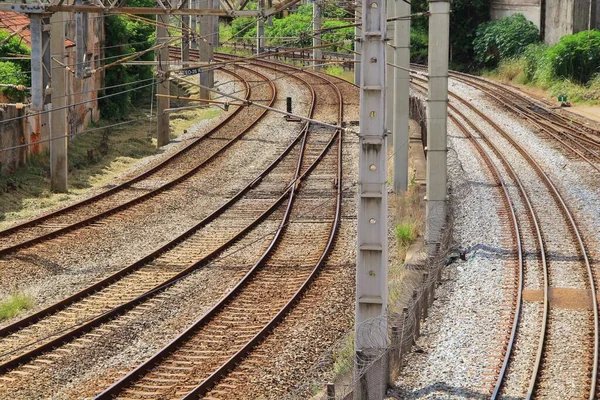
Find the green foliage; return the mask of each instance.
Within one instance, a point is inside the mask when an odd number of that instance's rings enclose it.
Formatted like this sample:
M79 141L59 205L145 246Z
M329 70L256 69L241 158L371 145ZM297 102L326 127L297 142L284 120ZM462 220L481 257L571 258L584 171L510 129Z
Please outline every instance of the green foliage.
M547 73L549 71L548 66L549 66L547 54L549 47L543 43L535 43L527 46L524 51L522 57L524 61L524 74L527 82L546 80L542 78L545 75L549 77Z
M404 223L396 226L395 229L395 235L398 242L401 246L407 246L412 243L416 239L417 235L417 227L412 223Z
M265 36L272 38L267 41L267 45L282 46L307 47L311 45L313 39L307 34L310 32L312 24L312 4L308 4L298 7L297 11L284 18L274 18L272 21L272 26L265 26Z
M428 62L428 31L419 29L411 29L411 43L410 54L411 62L425 64Z
M354 27L347 27L345 28L340 28L324 32L322 36L323 44L333 43L333 45L325 49L329 51L342 52L348 52L353 49ZM348 24L348 22L336 20L328 20L323 22L322 27L324 29L343 26Z
M27 310L32 308L34 304L34 300L32 296L19 293L17 293L10 296L1 302L0 303L0 321L13 317L17 315L22 311Z
M483 65L490 67L496 67L502 58L503 59L519 56L529 44L536 43L539 39L539 33L537 28L533 23L529 21L521 14L515 14L515 15L480 25L477 30L475 39L473 42L476 61Z
M13 61L0 61L0 82L7 84L21 85L30 86L30 76L24 71L30 71L30 60L15 60ZM0 29L0 57L13 57L21 55L30 55L30 50L21 40L18 35L16 35L7 40L10 34L7 30ZM0 93L4 94L10 101L23 101L25 93L11 88L0 88Z
M272 24L265 24L265 35L269 38L265 43L269 46L294 47L310 47L312 43L312 4L306 4L298 7L296 11L291 13L286 17L272 18ZM230 40L239 42L241 37L248 44L254 43L256 39L256 23L254 18L248 17L234 18L229 25L225 24L220 24L220 37L222 41ZM325 44L329 42L334 43L326 50L341 52L346 52L353 49L354 27L334 29L324 32L322 38ZM323 29L342 27L349 24L349 22L335 19L326 19L330 16L346 15L346 11L328 6L322 26ZM256 2L251 2L248 9L256 9ZM349 40L350 44L343 44L344 40Z
M0 80L3 84L24 85L29 85L29 80L27 75L23 73L19 64L11 62L4 62L0 61ZM16 89L5 87L0 87L0 93L6 96L10 102L15 102L24 101L24 92Z
M471 65L474 57L473 42L477 28L480 24L489 20L490 10L490 2L485 0L453 0L451 5L450 26L450 35L451 61L454 69L462 69ZM418 16L411 19L411 61L421 63L427 62L427 54L428 32L429 16ZM428 11L428 0L413 0L411 3L411 13L419 13Z
M155 28L150 24L130 20L122 16L106 16L105 21L106 40L103 46L106 46L105 54L108 63L113 62L129 54L147 49L153 45L155 38ZM151 99L151 86L133 91L126 91L137 86L134 84L105 90L102 95L121 93L108 98L100 99L101 114L106 118L116 120L126 119L134 106L146 105ZM107 87L149 79L153 77L152 66L129 66L117 65L106 70L105 77L105 86ZM129 0L128 5L134 7L153 7L155 3L151 0ZM154 57L154 52L147 52L137 60L152 61ZM141 82L138 86L148 85L150 81Z
M472 67L474 55L473 41L476 35L477 29L482 23L489 21L490 15L490 2L483 0L453 0L451 4L452 13L450 19L450 37L451 61L454 69L464 69L468 67Z
M563 36L555 46L551 47L548 51L548 59L553 76L558 78L569 79L581 84L587 83L596 74L600 71L600 32L594 30L580 32L576 34Z
M344 339L339 348L333 351L333 359L334 363L333 367L333 371L336 377L340 377L352 371L354 360L354 333L351 333Z

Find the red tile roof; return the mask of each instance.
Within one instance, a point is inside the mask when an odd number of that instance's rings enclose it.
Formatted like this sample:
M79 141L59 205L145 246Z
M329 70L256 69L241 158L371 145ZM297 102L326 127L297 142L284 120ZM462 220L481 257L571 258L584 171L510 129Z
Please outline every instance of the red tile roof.
M28 16L24 14L16 12L8 12L0 11L0 29L5 29L12 33L18 32L16 36L22 38L25 43L30 47L31 41L31 33L29 27L30 20ZM75 43L69 39L65 39L65 47L71 47L75 45Z

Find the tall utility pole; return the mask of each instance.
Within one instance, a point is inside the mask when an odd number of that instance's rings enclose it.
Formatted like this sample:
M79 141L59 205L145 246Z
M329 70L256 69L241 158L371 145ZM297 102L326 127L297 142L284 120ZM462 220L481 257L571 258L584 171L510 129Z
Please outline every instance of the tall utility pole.
M198 48L197 37L197 24L198 16L194 15L190 15L189 17L189 21L190 29L193 35L190 42L191 49L196 49ZM197 4L197 0L189 0L189 3L190 9L194 9L198 8Z
M428 71L429 77L429 83L427 105L427 176L426 199L426 232L425 239L429 249L433 250L440 241L442 228L445 221L446 213L447 183L447 118L448 84L449 38L449 18L450 4L448 0L429 0L429 8L430 12L429 23Z
M214 24L211 16L201 16L199 21L200 27L200 38L198 39L199 61L202 62L209 62L213 60ZM207 87L214 87L214 72L212 69L208 71L203 70L200 74L200 85ZM198 0L199 6L202 8L212 8L213 4L212 0ZM201 87L200 92L200 97L207 100L210 96L210 90Z
M190 30L191 24L191 20L194 16L182 16L181 19L182 30L181 51L181 56L182 66L185 67L189 66L190 55L191 41L191 35ZM191 9L193 7L192 0L187 0L187 7Z
M88 13L80 12L75 13L76 37L76 44L75 77L79 79L85 78L90 75L89 66L92 61L87 59L88 24ZM74 4L83 5L83 0L76 0Z
M50 14L29 14L30 20L31 46L31 111L41 111L48 110L50 106L50 97L49 93L46 89L50 87L51 73L50 28ZM47 112L40 115L40 137L44 140L50 139L50 114Z
M264 44L264 19L263 15L264 5L264 0L258 0L258 11L259 15L257 21L257 45L256 54L258 55L263 52Z
M316 70L320 68L319 65L321 63L322 55L322 51L320 47L322 42L321 37L321 9L320 0L313 0L313 26L314 30L313 35L313 50L312 54L313 62L313 69Z
M385 127L388 131L392 132L392 124L394 112L394 91L392 91L394 79L394 67L389 65L386 68L386 80L389 90L386 90L386 114ZM386 58L388 62L394 64L395 62L394 44L388 41L386 47ZM394 22L386 22L386 37L391 40L394 36L394 29L395 27ZM387 0L387 16L395 16L395 0ZM393 135L389 135L387 138L387 144L391 149L393 146Z
M398 194L404 192L408 186L408 161L409 139L409 90L410 78L409 74L410 54L410 18L399 19L394 22L395 26L394 31L395 63L399 68L394 68L394 84L393 82L394 100L392 121L393 141L393 161L393 184L394 192ZM411 12L411 7L410 3L403 0L390 0L395 2L395 16L409 16Z
M169 115L164 111L170 107L170 101L168 96L170 93L168 71L168 46L161 46L156 52L158 64L157 89L157 94L162 95L157 97L157 147L161 147L169 143ZM157 16L156 37L157 44L165 44L168 40L167 33L168 15L162 14Z
M388 279L387 194L386 186L387 170L385 116L386 60L386 0L362 0L362 22L360 100L358 206L356 285L355 350L357 350L355 371L359 371L360 364L382 354L388 345L387 320ZM380 399L385 397L387 378L368 374L360 379L355 391L355 399ZM385 358L379 358L379 362L386 363Z
M67 186L67 147L68 143L67 132L67 126L66 93L65 87L66 81L66 70L63 66L65 59L64 55L65 51L65 13L54 13L50 19L51 28L50 37L50 52L52 56L51 83L52 92L51 96L52 104L50 138L50 154L51 188L54 192L66 193L68 191Z

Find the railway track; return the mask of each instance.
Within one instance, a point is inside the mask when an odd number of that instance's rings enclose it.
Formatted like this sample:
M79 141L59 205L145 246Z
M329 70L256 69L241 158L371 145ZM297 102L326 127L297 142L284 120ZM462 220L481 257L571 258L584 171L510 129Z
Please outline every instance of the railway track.
M479 77L452 71L449 75L455 80L480 90L496 101L502 106L528 121L557 142L563 148L574 154L588 164L599 173L600 171L600 132L592 129L552 111L548 106L543 103L534 101L525 96L503 86ZM414 64L412 68L423 71L425 67Z
M482 139L490 154L494 154L494 163L501 165L507 180L518 190L517 196L513 196L511 202L521 204L516 208L526 212L526 216L518 215L518 221L527 227L523 236L534 234L535 240L528 238L529 243L535 243L539 260L528 260L523 264L523 248L519 247L519 260L520 268L511 291L507 297L512 303L509 313L511 323L506 335L500 341L495 359L499 362L489 370L495 379L488 391L493 399L498 398L505 393L507 382L511 385L509 396L517 394L526 398L547 397L595 398L597 385L598 345L598 307L596 293L597 277L591 267L587 249L575 219L562 196L549 177L531 155L502 128L467 101L451 91L449 95L490 127L492 132L497 132L502 139L494 138L489 134L490 130L479 128L451 102L450 111L464 120ZM550 294L566 288L573 290L583 296L590 294L590 309L567 311L550 301ZM515 356L515 343L521 343L521 347L534 338L528 337L522 324L525 311L533 315L525 315L526 319L537 318L538 336L535 357ZM523 276L527 269L529 277L536 270L541 300L541 310L528 306L524 307L522 295L524 287L536 286L531 282L524 284ZM560 345L570 337L578 337L580 342L572 345L572 353L561 351ZM521 178L523 167L533 170L540 182L533 182L527 177ZM578 321L577 331L584 330L589 334L578 335L574 332L563 332L570 324L572 330L574 321ZM569 254L574 261L566 262L559 254ZM528 373L527 387L523 389L523 379ZM569 359L569 355L577 355L577 361ZM557 387L571 392L556 392ZM418 77L413 77L413 81L425 81ZM568 244L562 243L565 238L569 238Z
M153 398L167 396L194 398L204 394L216 383L278 324L300 298L325 261L333 242L339 221L341 206L341 132L337 131L327 136L327 144L316 158L320 163L309 164L300 157L298 163L297 174L313 172L306 178L296 196L295 191L290 192L287 208L277 235L268 250L241 281L207 313L182 334L155 355L97 397L97 399L118 397L133 398ZM323 136L328 130L317 130L308 132L307 142L315 141L306 147L304 155L310 159L324 143ZM342 121L343 101L340 91L334 85L339 103L338 122ZM334 204L323 208L323 199L330 196L336 199ZM330 182L328 194L323 194L323 180Z
M212 225L207 237L217 231L227 230L227 223L214 224L221 219L231 221L226 218L221 218L223 214L237 215L252 214L244 211L252 199L240 200L244 195L265 183L276 174L281 181L281 174L274 172L278 167L286 163L298 153L299 141L308 134L308 125L302 132L278 159L258 177L221 208L177 239L135 264L107 279L23 321L4 328L0 333L4 337L0 359L4 362L0 368L5 373L22 363L34 359L33 368L50 363L51 357L34 358L58 345L67 342L114 317L139 305L180 278L203 266L225 248L244 234L243 230L233 236L221 246L204 249L203 255L190 264L173 262L181 259L181 255L191 252L198 252L198 245L207 246L207 240L193 240L199 230ZM270 207L258 216L245 216L247 221L252 220L245 229L250 229L277 209L287 196L293 196L297 186L292 179L287 179L279 190L267 190L282 194ZM314 160L312 164L305 163L296 173L303 179L310 174L324 155L325 149L320 154L318 148L326 144L305 142L302 160ZM333 140L340 137L339 132L330 138L325 148L340 145ZM264 193L246 196L264 198ZM40 331L45 332L45 336L40 341ZM289 69L288 73L297 73L298 70ZM9 338L16 340L13 344ZM282 161L287 157L288 161Z
M126 211L135 205L148 200L182 183L200 171L218 157L221 156L264 116L266 110L255 108L250 113L241 113L241 107L233 111L231 115L206 134L193 140L181 150L148 170L99 194L72 205L7 229L0 232L0 256L4 256L33 245L38 244L101 220L117 213ZM270 82L265 76L254 71L243 70L244 77L234 71L227 71L232 76L244 83L245 99L273 105L277 92L272 84L263 85L251 84L247 81L258 80L265 82ZM253 92L252 86L256 86Z

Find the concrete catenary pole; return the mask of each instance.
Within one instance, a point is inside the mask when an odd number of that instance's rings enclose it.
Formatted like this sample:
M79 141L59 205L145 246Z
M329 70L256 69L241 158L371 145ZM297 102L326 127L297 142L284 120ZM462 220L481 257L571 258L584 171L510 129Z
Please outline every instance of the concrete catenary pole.
M377 360L385 371L386 357L376 358L388 347L387 320L388 275L387 204L387 167L385 118L386 60L386 0L363 0L362 4L361 65L359 127L359 163L357 229L356 299L355 336L355 373L357 386L354 393L354 399L380 399L385 397L387 378L381 376L379 368L375 368L379 373L362 375L360 368L363 362Z
M50 14L30 14L31 52L31 111L38 111L49 110L50 106L50 97L49 92L45 89L49 88L51 78L50 73L51 69L50 32ZM45 140L50 139L50 113L45 113L40 115L40 137Z
M313 50L312 54L313 62L313 68L316 70L320 69L319 64L321 64L322 54L322 49L318 46L321 46L322 41L321 40L321 7L320 0L314 0L313 5L313 26L314 30L313 39Z
M67 145L68 147L67 129L66 90L65 91L66 77L66 70L63 66L65 59L65 25L66 13L54 13L50 19L51 28L50 37L50 51L52 55L52 61L51 82L52 92L51 96L52 104L50 138L51 136L50 151L51 189L55 192L67 193L67 184Z
M87 59L88 24L88 13L79 12L75 13L76 35L76 53L75 78L81 79L90 75L89 66L92 61ZM76 0L75 5L83 5L83 0Z
M192 36L190 45L191 49L197 49L198 47L197 37L198 35L197 28L197 24L198 16L196 15L191 15L189 16L190 20L190 31L191 31L193 36ZM197 0L189 0L190 8L193 9L197 9Z
M448 85L449 37L449 18L450 4L448 0L429 0L429 7L430 11L429 26L428 66L429 82L427 108L427 146L426 229L426 242L431 251L441 240L441 232L446 216L447 184L447 119Z
M185 67L189 66L190 55L191 43L191 35L190 30L192 15L188 16L182 16L181 19L182 36L181 45L181 57L182 65ZM193 7L191 0L186 1L188 8L192 9Z
M394 149L393 152L393 184L394 192L398 194L404 192L408 186L408 158L409 136L409 90L410 78L408 69L410 62L410 18L409 18L394 21L395 26L394 33L395 57L395 63L399 68L394 68L394 80L393 84L394 98L392 125ZM411 4L403 0L391 0L396 2L395 11L395 16L409 16L411 12Z
M386 68L386 80L389 90L386 90L386 116L385 127L387 131L391 132L392 128L394 111L394 93L393 89L394 70L393 66L388 65ZM386 57L388 62L394 64L395 62L395 53L393 47L394 43L387 42L386 49ZM395 0L387 0L387 16L395 16ZM392 39L394 36L394 22L387 22L386 27L386 32L387 38ZM388 135L387 140L387 144L391 149L393 145L393 135Z
M257 42L256 55L263 53L264 43L264 35L265 37L264 28L264 18L262 14L264 10L264 0L258 0L258 9L259 15L257 21Z
M157 94L167 96L159 96L157 99L157 118L158 122L157 131L157 146L161 147L169 143L169 115L163 111L170 107L170 101L168 97L170 93L168 74L168 46L162 46L156 52L158 64L157 89ZM156 40L158 44L164 43L168 41L166 24L168 23L168 15L163 14L157 15Z
M214 25L211 16L201 16L199 20L200 28L200 39L198 40L199 60L201 62L211 62L213 59L213 33L214 35L213 27ZM204 71L200 73L200 85L207 87L214 87L214 73L212 69L208 71ZM213 8L213 4L212 0L198 0L199 8L205 8L203 9ZM209 99L211 93L208 89L200 88L200 97L204 99Z

